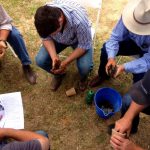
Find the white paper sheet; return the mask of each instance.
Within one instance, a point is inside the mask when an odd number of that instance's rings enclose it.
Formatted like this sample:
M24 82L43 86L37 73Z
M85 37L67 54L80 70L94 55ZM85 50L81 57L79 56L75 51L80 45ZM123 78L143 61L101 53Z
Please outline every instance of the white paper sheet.
M16 92L12 93L0 94L0 101L1 103L4 107L4 116L1 120L0 123L0 127L9 128L20 129L24 129L24 117L22 101L21 93L19 92Z

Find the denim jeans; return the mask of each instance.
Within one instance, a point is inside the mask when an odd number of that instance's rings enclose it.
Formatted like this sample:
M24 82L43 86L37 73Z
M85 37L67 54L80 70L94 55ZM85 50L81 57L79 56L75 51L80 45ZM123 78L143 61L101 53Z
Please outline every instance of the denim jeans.
M12 32L11 30L10 33L7 39L7 41L12 47L18 57L23 65L27 65L31 64L31 61L28 54L23 38L19 31L13 26L12 28Z
M36 133L42 135L47 138L49 138L48 134L44 131L42 130L37 130Z
M127 94L123 96L122 105L121 114L121 116L122 118L128 109L132 101L132 99L130 95L128 94ZM140 117L139 119L139 113L133 120L132 125L132 129L137 129L138 127L139 121ZM149 106L145 108L142 112L148 115L150 115L150 106Z
M86 77L91 70L92 70L93 66L93 52L92 48L90 49L88 49L86 53L82 56L77 59L77 66L79 73L81 77L81 79ZM52 67L52 62L51 58L49 54L45 48L46 47L42 46L36 57L36 62L38 66L50 73L50 71ZM66 48L70 46L67 45L61 44L56 42L55 40L54 42L57 54L64 50ZM74 50L76 48L77 44L73 45L71 46Z
M129 56L136 55L138 54L141 58L144 54L144 52L139 48L141 47L138 47L134 41L130 40L126 40L126 41L119 42L119 50L117 56L121 55L122 56ZM106 79L104 78L108 78L108 76L105 71L105 67L108 61L108 56L106 51L106 47L105 44L107 43L104 43L102 49L101 48L100 64L99 68L98 73L100 77ZM143 77L145 73L141 73L137 74L133 74L133 83L137 82L138 81L143 78Z

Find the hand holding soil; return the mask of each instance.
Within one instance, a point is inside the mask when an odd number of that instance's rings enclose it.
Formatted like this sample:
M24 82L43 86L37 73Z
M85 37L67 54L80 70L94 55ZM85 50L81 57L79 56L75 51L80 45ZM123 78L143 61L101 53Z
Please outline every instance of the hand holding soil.
M60 59L59 61L55 63L55 65L54 69L50 70L55 74L65 74L67 66L67 63L64 61L61 62ZM57 68L58 68L58 69L57 70Z
M114 78L117 71L117 66L115 65L116 66L111 65L109 66L108 67L108 75L113 78Z
M51 70L52 72L60 68L61 61L59 59L55 59L54 62L53 66Z

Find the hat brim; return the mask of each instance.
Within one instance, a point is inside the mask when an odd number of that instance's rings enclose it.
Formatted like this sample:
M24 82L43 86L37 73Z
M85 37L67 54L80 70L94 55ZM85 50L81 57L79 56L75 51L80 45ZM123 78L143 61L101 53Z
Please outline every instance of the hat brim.
M134 85L130 88L129 93L133 101L140 105L149 105L148 98L149 100L150 96L149 98L148 95L146 95L141 86L141 84L142 80L138 81L137 83L133 84Z
M135 8L139 2L141 0L130 0L126 6L125 7L122 14L122 19L124 24L128 30L136 34L141 35L150 35L150 24L144 24L146 25L140 24L137 22L135 20L133 16L133 13Z

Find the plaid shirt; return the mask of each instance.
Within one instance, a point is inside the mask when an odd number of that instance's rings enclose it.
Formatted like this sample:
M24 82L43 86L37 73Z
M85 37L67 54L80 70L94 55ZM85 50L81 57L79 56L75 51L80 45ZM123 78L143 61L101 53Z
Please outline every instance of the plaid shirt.
M79 48L82 48L86 50L91 48L92 46L91 27L91 25L88 19L87 13L86 12L84 8L75 2L74 1L66 0L56 0L52 2L54 3L47 3L46 5L53 7L53 6L56 7L60 8L63 12L66 18L67 22L66 27L63 32L63 33L60 32L55 35L50 36L45 39L53 39L58 42L67 45L72 45L77 44L78 49Z
M119 42L129 39L132 39L141 49L145 54L141 58L133 60L133 61L128 62L124 64L125 70L128 72L134 73L138 73L147 72L148 69L150 69L150 35L138 35L131 32L125 27L123 23L122 19L121 17L116 26L113 30L111 36L107 42L106 43L106 49L108 54L108 58L114 58L118 52L119 48Z
M8 30L12 30L12 24L11 26L12 19L10 17L1 5L0 6L0 30L4 29Z

